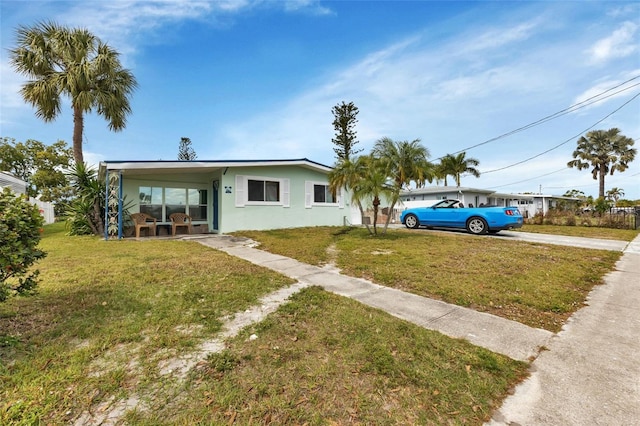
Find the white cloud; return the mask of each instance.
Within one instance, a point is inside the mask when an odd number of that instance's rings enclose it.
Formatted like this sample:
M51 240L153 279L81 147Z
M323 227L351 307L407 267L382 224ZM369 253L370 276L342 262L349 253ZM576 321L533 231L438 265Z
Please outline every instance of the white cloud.
M639 50L638 42L634 37L638 28L637 24L630 21L626 21L609 36L598 41L591 47L589 51L592 63L602 63L613 59L625 57L633 54Z
M620 77L615 79L609 78L599 81L594 85L590 87L578 95L573 102L574 105L585 103L586 105L578 111L583 112L591 108L601 105L606 102L616 99L623 98L629 98L633 95L638 93L640 81L640 70L634 70L636 71L623 73Z
M510 27L502 28L495 28L489 29L478 35L469 38L459 52L466 54L473 52L478 52L500 48L510 44L523 41L529 38L538 27L537 19L532 21Z
M288 12L301 12L299 11L310 13L314 15L332 15L335 13L329 8L321 5L319 0L285 0L284 3L284 10Z

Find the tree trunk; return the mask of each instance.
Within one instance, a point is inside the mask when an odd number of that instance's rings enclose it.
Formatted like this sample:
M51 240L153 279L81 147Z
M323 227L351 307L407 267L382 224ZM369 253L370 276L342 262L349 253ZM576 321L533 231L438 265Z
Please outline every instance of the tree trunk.
M84 162L83 157L83 149L82 145L83 133L84 122L83 113L79 107L75 106L73 107L74 115L73 144L73 153L76 164L81 164Z
M374 235L377 235L377 221L379 205L381 204L379 198L376 196L373 201L373 225Z
M104 235L104 221L103 223L104 218L101 211L99 199L95 199L93 207L93 215L92 220L93 224L92 228L94 228L95 235Z
M363 209L362 205L358 199L357 201L357 205L359 209L361 216L361 221L365 226L369 233L369 234L373 234L369 226L364 219L365 217L364 209Z
M601 166L599 172L599 197L600 197L604 198L605 194L605 168Z

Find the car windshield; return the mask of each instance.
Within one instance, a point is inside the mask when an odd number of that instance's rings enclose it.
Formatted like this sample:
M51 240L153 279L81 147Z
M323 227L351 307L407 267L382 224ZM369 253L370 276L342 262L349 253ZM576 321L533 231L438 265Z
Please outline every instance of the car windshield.
M454 208L458 206L460 202L457 200L444 200L440 202L439 202L432 207L436 208Z

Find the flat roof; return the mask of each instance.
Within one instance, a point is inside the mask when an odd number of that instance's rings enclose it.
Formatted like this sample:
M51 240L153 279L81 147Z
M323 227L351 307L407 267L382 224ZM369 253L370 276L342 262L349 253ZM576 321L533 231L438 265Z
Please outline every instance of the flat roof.
M153 161L143 160L119 161L108 160L100 162L99 173L102 177L107 170L117 170L135 172L135 174L153 173L161 170L167 172L177 173L186 172L208 172L221 169L235 167L257 167L280 166L299 166L328 173L332 170L332 167L304 158L300 159L279 159L257 160L190 160L186 161L174 160L157 160Z

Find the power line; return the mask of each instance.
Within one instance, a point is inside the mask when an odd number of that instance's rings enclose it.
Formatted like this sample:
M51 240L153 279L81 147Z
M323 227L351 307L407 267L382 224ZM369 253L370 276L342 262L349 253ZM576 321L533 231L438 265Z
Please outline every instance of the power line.
M539 125L551 120L570 113L618 94L631 89L639 85L640 83L637 83L614 93L610 94L605 97L600 97L603 95L625 85L630 82L640 78L640 74L597 94L555 113L518 128L485 141L460 150L450 154L453 155L473 149L501 139ZM436 158L436 161L441 159L444 157Z
M559 169L555 171L534 177L511 183L502 185L489 187L488 189L494 189L514 185L533 180L563 171L567 170L566 166L565 168Z
M522 164L545 154L556 149L565 144L573 140L594 127L598 124L605 120L620 110L639 96L640 96L640 92L634 95L634 96L624 103L619 107L610 113L587 128L576 135L551 148L531 157L504 167L487 171L482 172L482 174L492 173L510 168L520 164Z

